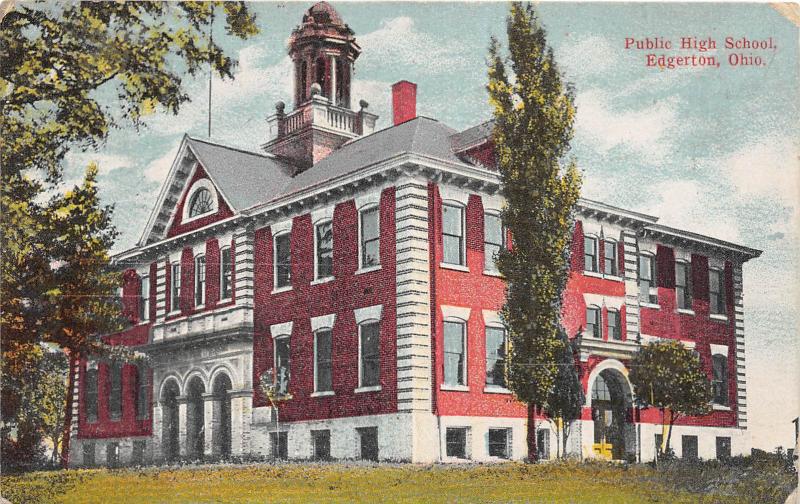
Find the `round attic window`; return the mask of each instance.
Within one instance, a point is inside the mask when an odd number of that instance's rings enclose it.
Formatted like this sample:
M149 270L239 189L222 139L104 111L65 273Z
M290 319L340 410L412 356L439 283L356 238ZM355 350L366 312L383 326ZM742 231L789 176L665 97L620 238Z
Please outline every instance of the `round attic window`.
M184 204L182 222L187 222L218 211L218 194L210 180L206 178L202 178L195 182L189 191L187 199L187 204Z
M213 211L213 198L210 191L205 188L201 188L191 197L189 217L194 217Z

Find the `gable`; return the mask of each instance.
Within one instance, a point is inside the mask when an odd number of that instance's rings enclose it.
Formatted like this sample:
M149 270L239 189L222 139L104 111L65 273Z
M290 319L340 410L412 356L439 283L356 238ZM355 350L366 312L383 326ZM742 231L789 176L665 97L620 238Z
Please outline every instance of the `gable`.
M202 165L197 161L194 168L194 173L184 186L183 191L174 210L172 221L167 231L167 238L190 232L215 222L231 217L234 213ZM211 197L210 202L212 210L194 217L190 215L190 206L194 198L200 196L201 192Z

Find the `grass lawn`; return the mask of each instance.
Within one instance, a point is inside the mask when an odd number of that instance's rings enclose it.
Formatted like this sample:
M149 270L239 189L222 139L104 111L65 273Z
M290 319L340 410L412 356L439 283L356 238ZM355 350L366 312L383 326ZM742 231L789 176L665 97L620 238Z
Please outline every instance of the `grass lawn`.
M303 502L443 502L612 503L783 503L791 485L796 484L796 475L779 476L774 481L756 470L734 475L734 468L724 468L704 479L715 479L709 487L692 477L693 484L679 483L687 476L665 470L658 472L646 466L628 466L610 464L567 462L535 465L513 464L448 466L339 463L301 463L207 466L108 470L102 469L40 472L2 477L2 494L14 504L37 503L226 503Z

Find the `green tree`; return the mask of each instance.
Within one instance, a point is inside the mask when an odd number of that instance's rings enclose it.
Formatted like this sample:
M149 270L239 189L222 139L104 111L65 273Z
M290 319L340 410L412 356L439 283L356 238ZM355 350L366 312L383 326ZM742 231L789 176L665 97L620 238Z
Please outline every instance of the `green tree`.
M504 56L497 38L491 38L488 89L495 120L493 139L506 205L502 217L513 238L513 249L500 253L498 268L507 281L506 300L503 312L509 335L509 346L507 371L509 387L518 399L528 405L528 425L527 440L530 460L536 460L536 416L545 404L556 379L558 354L562 346L558 333L560 325L561 297L568 275L569 246L571 241L574 209L579 197L581 177L574 162L565 160L572 134L575 111L572 86L563 83L551 49L546 42L546 34L533 7L513 2L507 22L508 55ZM506 68L509 64L514 76L513 81Z
M37 345L24 354L26 358L25 365L6 375L3 381L2 400L16 401L15 408L4 408L4 411L13 411L13 416L3 416L4 429L2 443L3 454L5 462L4 466L9 469L26 469L44 465L46 457L43 451L42 439L49 439L52 445L52 451L49 459L50 463L56 463L64 432L63 425L65 412L64 399L66 394L67 360L64 353L51 346Z
M703 371L699 356L692 350L675 340L670 340L651 343L641 347L630 363L629 379L633 387L638 402L644 407L655 407L661 410L663 430L668 426L667 436L659 449L659 456L669 451L672 430L675 420L681 416L692 415L702 415L709 412L711 397L711 384L705 371Z
M562 457L566 458L567 444L573 421L580 418L583 405L585 401L585 396L576 364L571 343L564 329L559 328L559 338L563 346L558 354L557 366L558 367L554 382L546 403L545 410L550 418L554 419Z
M120 281L108 267L108 252L116 235L110 220L111 208L99 205L96 188L97 168L90 166L82 185L63 195L48 199L46 193L58 192L64 157L72 149L86 150L101 147L111 128L142 127L148 115L161 110L175 114L188 99L184 75L197 75L209 68L223 78L231 78L235 62L209 35L215 13L223 15L226 34L245 39L258 32L254 16L242 2L106 2L60 3L38 1L17 4L0 22L0 161L0 197L3 294L0 309L4 381L38 360L39 342L55 343L76 359L81 352L107 352L97 335L118 326L118 309L114 294ZM22 397L9 397L2 405L3 418L14 418Z

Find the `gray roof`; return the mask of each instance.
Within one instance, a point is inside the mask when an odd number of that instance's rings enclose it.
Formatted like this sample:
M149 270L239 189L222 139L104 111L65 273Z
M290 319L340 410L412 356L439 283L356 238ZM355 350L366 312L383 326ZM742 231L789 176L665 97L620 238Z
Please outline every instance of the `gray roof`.
M451 142L452 148L455 152L459 152L484 142L491 137L492 132L494 125L493 119L480 124L457 133L451 136Z
M285 187L291 180L292 165L274 156L244 150L214 143L199 138L187 137L188 143L200 162L228 201L238 211L274 198L282 194Z
M297 175L285 189L284 196L298 191L350 173L359 169L404 153L414 153L449 161L463 162L451 151L449 137L457 131L431 118L419 116L411 120L350 141L308 169Z

